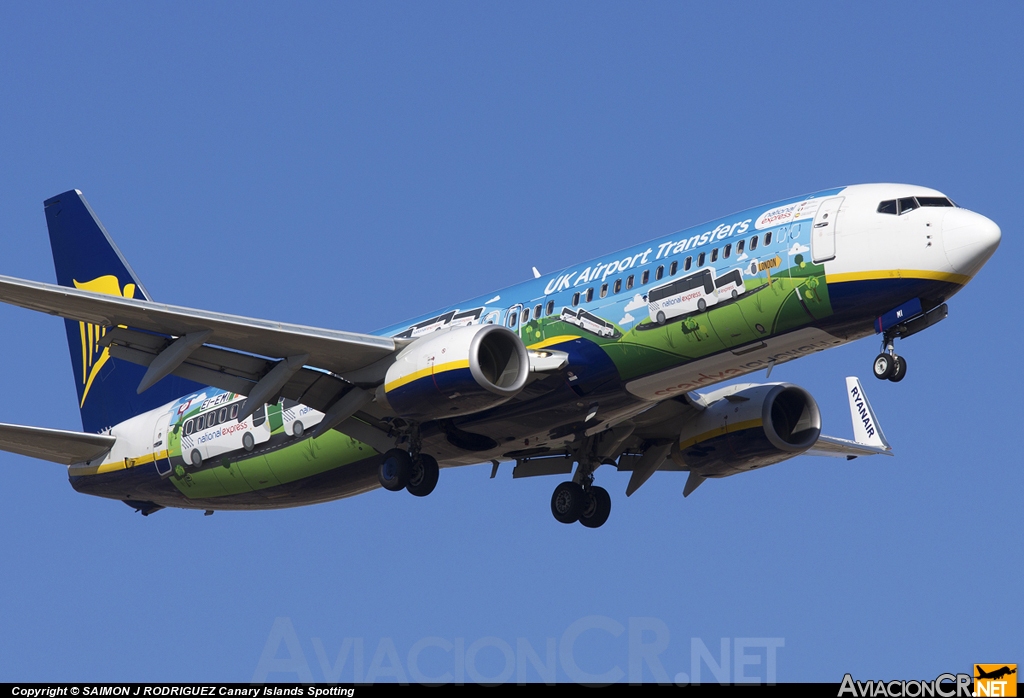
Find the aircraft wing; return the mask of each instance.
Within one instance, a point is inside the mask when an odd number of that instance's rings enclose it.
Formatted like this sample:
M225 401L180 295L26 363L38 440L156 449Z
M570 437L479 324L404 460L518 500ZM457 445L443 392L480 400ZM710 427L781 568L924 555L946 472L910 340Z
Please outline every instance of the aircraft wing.
M101 456L110 450L116 440L114 436L8 424L0 424L0 450L67 465L89 461Z
M0 276L0 301L73 320L106 327L125 326L176 337L210 331L202 344L210 344L268 357L309 356L304 363L344 376L392 355L400 345L394 339L243 317L97 293L51 284Z

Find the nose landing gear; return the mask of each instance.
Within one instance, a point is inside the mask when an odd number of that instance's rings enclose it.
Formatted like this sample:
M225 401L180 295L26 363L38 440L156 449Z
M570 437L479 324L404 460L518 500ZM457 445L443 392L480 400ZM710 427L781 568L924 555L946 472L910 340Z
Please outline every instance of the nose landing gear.
M907 363L906 358L896 355L894 350L893 339L887 337L883 344L883 351L875 359L873 365L873 373L875 377L881 380L888 380L892 382L899 382L905 377L907 370Z

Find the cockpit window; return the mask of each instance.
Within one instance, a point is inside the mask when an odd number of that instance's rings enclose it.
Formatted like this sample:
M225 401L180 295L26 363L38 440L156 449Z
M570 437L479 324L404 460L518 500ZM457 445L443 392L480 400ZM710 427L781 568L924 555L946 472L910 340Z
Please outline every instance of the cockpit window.
M914 196L898 199L899 216L907 212L915 209L919 207L919 206Z
M916 197L917 202L923 207L955 207L952 201L945 197Z
M880 213L899 215L915 209L919 207L955 207L955 203L945 197L908 197L895 200L889 200L881 202L876 211Z

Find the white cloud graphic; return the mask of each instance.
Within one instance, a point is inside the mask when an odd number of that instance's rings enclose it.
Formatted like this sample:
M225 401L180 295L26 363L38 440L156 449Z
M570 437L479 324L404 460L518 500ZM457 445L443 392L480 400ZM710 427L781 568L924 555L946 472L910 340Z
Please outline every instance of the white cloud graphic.
M622 319L617 323L621 326L623 326L634 321L635 319L630 313L626 312Z
M647 306L647 302L643 300L643 297L639 294L635 294L632 300L625 306L624 311L628 314L629 311L643 308Z
M789 248L788 253L791 256L802 253L808 252L810 248L806 246L804 246L797 242L793 242L795 243Z

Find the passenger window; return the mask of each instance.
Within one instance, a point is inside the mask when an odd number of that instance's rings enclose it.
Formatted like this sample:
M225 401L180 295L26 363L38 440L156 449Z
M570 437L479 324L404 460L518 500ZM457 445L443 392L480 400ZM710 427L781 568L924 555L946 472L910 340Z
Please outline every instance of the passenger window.
M723 252L723 258L728 259L730 256L732 245L728 244L724 247Z
M706 253L702 252L698 254L697 261L697 266L699 267L704 266L705 263Z
M684 271L688 271L691 269L692 265L692 256L689 256L685 259L684 264Z
M589 288L586 292L586 302L589 302L588 303L592 301L594 296L594 290L593 288Z
M206 428L206 415L200 415L195 419L196 425L196 431L201 431Z
M641 285L645 285L648 283L649 279L649 270L645 270L642 274L641 279Z
M898 199L898 213L901 215L914 209L918 208L918 203L914 197L903 198Z
M522 311L522 318L521 322L524 323L528 322L530 318L530 310L531 309L527 308Z
M737 243L736 247L736 251L739 256L743 253L745 241L741 240Z
M542 307L541 305L537 305L534 309L534 315L535 319L539 319L542 315Z
M230 410L230 419L237 419L238 411L239 407L239 403L235 402L237 403L232 404Z
M579 305L580 298L580 294L578 292L573 294L572 299L572 306L575 307Z
M184 427L184 431L185 435L191 435L195 430L196 424L194 418L186 422Z
M890 214L894 215L897 214L897 204L896 200L888 200L880 203L877 209L877 212L886 214Z
M224 423L227 421L228 409L227 407L224 407L219 410L218 423Z
M751 251L756 250L758 242L758 236L756 235L751 238L749 248Z
M507 318L507 325L511 328L515 328L518 324L518 319L519 317L518 312L510 312Z
M622 281L621 279L617 279L614 284L613 289L613 294L617 294L621 291L622 287Z
M604 298L607 296L608 292L608 284L606 283L601 286L600 294L600 298Z
M711 262L713 263L717 261L718 259L718 248L714 248L712 251L711 256Z
M659 266L656 270L655 276L655 280L660 280L663 278L664 272L664 266Z
M765 235L764 240L764 245L767 245L766 246L771 244L772 236L772 232L768 231Z
M554 302L552 301L548 301L546 309L546 314L550 316L553 312L554 306Z
M677 261L673 261L670 266L669 271L670 276L674 276L677 272L678 268L678 263Z
M631 275L627 278L626 283L626 289L629 290L633 288L634 282L634 277L635 276Z

